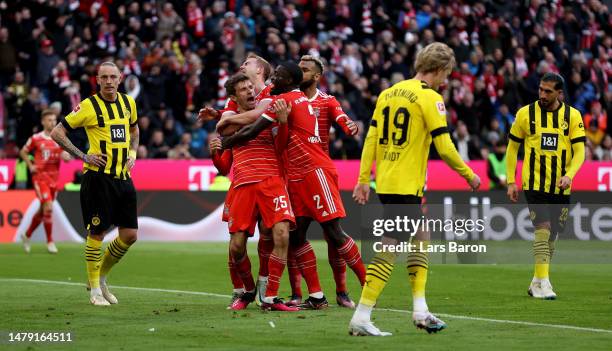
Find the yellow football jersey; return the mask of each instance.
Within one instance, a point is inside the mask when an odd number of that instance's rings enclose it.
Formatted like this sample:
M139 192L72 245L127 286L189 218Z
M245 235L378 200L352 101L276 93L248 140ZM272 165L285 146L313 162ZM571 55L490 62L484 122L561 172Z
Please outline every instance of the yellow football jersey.
M84 173L88 170L102 172L120 179L126 179L131 176L125 166L130 148L130 126L137 124L137 114L135 102L133 98L125 94L118 93L117 99L113 102L106 101L98 94L81 101L78 107L62 120L62 124L69 130L81 127L85 128L89 143L88 154L107 154L107 161L104 169L99 169L95 165L84 163Z
M432 138L448 132L447 123L447 114L442 96L422 81L414 79L409 79L398 83L382 92L378 99L365 142L360 170L359 183L365 184L369 183L370 171L372 165L370 152L374 152L376 164L376 193L422 196L424 190L428 158ZM464 176L468 177L473 175L472 171L464 166ZM448 147L455 148L450 142Z
M570 187L563 192L555 185L561 176L565 175L572 158L572 144L579 142L585 142L585 132L582 117L579 111L562 102L558 109L553 111L547 111L541 108L538 101L521 108L517 113L516 118L510 130L509 138L519 144L524 142L525 157L522 169L522 189L540 191L548 193L569 195L571 191ZM514 174L508 174L508 183L514 182Z

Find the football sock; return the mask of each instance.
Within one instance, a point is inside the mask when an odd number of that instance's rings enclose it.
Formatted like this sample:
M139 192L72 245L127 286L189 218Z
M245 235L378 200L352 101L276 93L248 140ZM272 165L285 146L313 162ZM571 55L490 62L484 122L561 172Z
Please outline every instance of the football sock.
M274 247L274 242L271 236L260 236L258 243L259 268L259 277L268 277L268 268L269 266L268 261Z
M365 284L366 276L366 270L361 258L361 255L358 248L353 239L348 235L345 242L342 246L338 248L338 253L346 263L353 271L357 276L362 286Z
M108 244L104 252L104 255L99 273L102 281L105 282L105 279L109 272L112 268L127 252L131 245L124 243L118 235L113 241Z
M96 288L99 292L100 286L100 269L102 257L101 249L102 245L102 241L95 240L89 236L87 238L85 251L86 265L88 277L89 285L93 293Z
M370 321L373 308L373 306L367 305L360 303L359 303L354 314L353 319L361 321Z
M413 310L416 312L424 312L428 310L425 300L425 292L428 270L428 257L427 253L420 250L422 244L423 247L427 247L428 241L413 240L412 244L416 245L416 249L408 253L407 260L407 267L410 284L412 289L413 303Z
M237 261L234 261L234 265L236 268L243 284L245 291L251 291L255 289L255 283L252 275L251 268L251 263L248 255L245 253L243 257Z
M36 229L41 222L43 217L42 213L38 212L33 216L31 223L26 232L26 236L27 238L31 238L32 235L34 230Z
M269 269L268 281L264 301L271 304L273 298L277 297L281 278L287 262L287 260L279 257L272 253L269 258L268 263L268 271Z
M299 268L307 284L309 295L314 296L313 294L318 293L322 291L317 271L316 258L314 251L310 243L307 240L305 243L298 247L292 252L297 262Z
M238 290L244 290L244 286L236 268L230 253L228 259L228 267L234 291L235 292Z
M548 241L550 255L551 261L555 250L555 243L556 241L552 238L555 236L551 235Z
M52 212L45 212L43 215L43 221L44 229L46 234L46 238L48 243L53 242L52 233Z
M343 292L347 292L346 281L346 265L345 261L341 257L339 253L337 248L330 242L329 237L325 236L327 242L328 256L328 261L331 267L333 274L334 279L336 286L336 292L339 293Z
M290 253L288 258L287 265L289 280L291 288L292 295L302 296L301 281L302 277L296 260L294 256Z
M369 306L371 307L375 305L378 298L390 277L393 270L396 257L395 253L381 252L376 254L371 263L368 265L365 284L363 288L359 304Z
M548 278L549 274L550 252L549 242L550 234L550 229L535 229L535 240L533 246L533 250L535 261L534 277L538 279L543 279Z

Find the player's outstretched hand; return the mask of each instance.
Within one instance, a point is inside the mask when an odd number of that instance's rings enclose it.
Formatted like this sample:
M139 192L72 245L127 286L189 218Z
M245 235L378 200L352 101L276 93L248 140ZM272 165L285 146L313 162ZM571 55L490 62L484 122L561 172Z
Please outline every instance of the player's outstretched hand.
M94 165L98 167L105 167L107 158L107 155L103 154L87 154L83 157L83 161L86 163Z
M132 157L128 156L126 163L127 170L130 172L135 165L135 163L136 159Z
M357 134L359 129L357 124L352 120L346 117L347 116L343 116L339 118L338 117L337 122L340 126L345 134L352 136L356 135Z
M516 184L514 183L510 184L508 184L507 190L507 194L509 198L512 202L517 202L518 200L518 189Z
M286 123L289 115L291 111L291 105L287 103L284 99L278 99L274 104L274 109L277 119L279 123Z
M209 142L209 150L211 155L213 155L217 152L222 150L222 142L220 138L218 137L213 137Z
M475 173L473 177L468 183L472 190L473 191L477 190L480 186L481 182L480 177L476 174Z
M361 205L365 205L367 202L369 198L370 188L369 184L357 184L354 189L353 196L354 201Z
M558 187L562 190L564 190L570 187L572 182L571 178L567 176L562 176L557 183L557 187Z
M204 122L219 118L220 116L220 112L211 107L207 106L201 109L200 108L198 115L198 119Z

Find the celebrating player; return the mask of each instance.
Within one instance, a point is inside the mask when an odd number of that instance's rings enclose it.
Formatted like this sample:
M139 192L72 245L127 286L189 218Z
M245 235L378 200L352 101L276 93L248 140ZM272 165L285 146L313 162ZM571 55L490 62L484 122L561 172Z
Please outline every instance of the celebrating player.
M108 289L106 278L110 270L125 254L137 238L137 203L136 192L130 176L130 171L135 163L139 139L136 104L132 97L116 92L123 76L113 62L104 62L99 66L97 78L100 90L97 94L84 100L54 128L51 135L56 142L72 155L84 161L84 170L83 181L80 192L83 218L88 234L85 253L90 291L90 302L97 306L105 306L118 303L117 299ZM67 137L67 131L81 127L85 128L90 147L87 154L83 154ZM119 235L107 246L103 256L101 252L102 240L112 224L118 226Z
M364 204L368 201L370 186L370 175L372 164L376 160L376 187L379 198L385 207L385 218L395 218L393 204L412 205L413 216L417 218L422 216L420 207L425 181L428 155L432 139L437 150L444 161L467 181L473 190L479 187L480 179L462 160L451 141L447 127L445 107L442 96L435 91L447 78L455 64L453 50L443 43L432 43L421 50L417 55L415 64L416 74L414 78L400 82L382 92L378 98L362 154L359 179L353 195L357 203ZM353 335L386 336L392 333L382 332L371 322L372 309L391 275L396 257L395 253L381 252L376 254L368 268L366 281L359 304L349 324L349 332ZM428 267L428 255L420 250L413 250L408 256L408 274L412 289L413 301L413 324L430 332L444 329L446 324L429 312L425 297L425 289ZM383 236L383 244L392 245L407 239L395 232ZM419 248L419 242L429 241L429 232L416 232L413 243Z
M535 240L533 246L533 252L535 260L534 274L528 292L531 297L553 300L557 298L549 279L549 267L558 234L563 232L568 215L572 181L585 160L585 132L581 113L558 99L564 87L564 79L556 73L547 73L540 79L539 92L539 100L521 108L518 112L510 131L507 152L507 167L508 197L515 203L518 199L518 188L515 182L516 163L520 144L524 143L525 155L522 171L522 186L530 211L530 216L535 229Z
M333 122L337 122L347 135L353 135L357 133L357 125L351 121L341 107L336 98L321 91L316 87L323 73L324 67L320 59L310 55L306 55L301 58L299 65L303 74L303 79L300 85L300 90L304 92L310 103L317 118L318 129L321 145L327 154L329 150L329 132ZM328 260L331 267L336 285L336 301L339 306L355 309L355 305L348 295L346 284L346 263L331 237L334 233L328 234L327 230L328 226L323 226L325 238L328 244ZM289 261L289 277L292 289L292 295L290 303L298 304L301 299L301 291L300 287L301 277L299 269L290 267L293 262ZM304 221L304 237L294 239L298 245L306 240L305 234L311 220L307 217ZM335 167L326 170L333 179L334 183L339 183ZM358 269L356 273L362 286L365 279L365 269ZM351 262L351 266L359 265L363 267L363 263L359 262Z
M268 262L268 282L262 308L283 311L297 311L297 308L286 306L278 297L278 290L281 276L286 264L290 224L294 226L295 222L284 180L281 173L272 135L272 126L268 124L268 128L264 129L254 138L233 146L234 178L232 185L232 199L229 210L229 230L231 234L230 249L235 267L238 271L244 285L245 293L232 305L232 309L239 310L246 308L255 298L255 283L252 278L250 261L246 252L247 237L253 235L254 224L260 215L265 226L272 229L274 248ZM231 77L225 85L229 97L238 104L238 113L254 109L255 99L253 92L253 85L246 75L240 73Z
M56 183L59 173L60 157L66 161L70 160L69 154L62 151L61 147L52 139L50 135L57 122L57 117L52 110L44 110L41 115L41 123L44 130L31 136L20 151L20 156L26 163L32 175L35 191L40 203L40 207L33 217L30 225L27 230L21 237L26 253L30 253L31 250L30 239L34 230L38 227L42 221L46 235L48 252L54 254L58 252L52 236L52 209L57 190ZM30 153L34 153L34 163L30 159Z

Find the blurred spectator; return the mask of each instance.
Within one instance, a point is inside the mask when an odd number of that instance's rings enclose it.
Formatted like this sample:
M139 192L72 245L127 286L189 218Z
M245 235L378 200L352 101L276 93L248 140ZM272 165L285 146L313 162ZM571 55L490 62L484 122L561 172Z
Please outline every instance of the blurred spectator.
M157 129L152 132L151 139L148 150L148 154L150 158L168 158L168 152L170 148L166 143L164 139L164 135L162 130Z
M480 159L480 150L477 143L468 132L467 126L462 121L458 121L456 130L452 134L454 143L460 155L464 161L468 161L473 160Z
M295 60L304 54L320 56L329 67L320 83L321 90L335 95L350 116L368 126L379 93L391 85L414 74L413 64L416 51L435 40L445 42L455 50L457 65L447 84L441 91L446 100L449 128L456 132L466 127L468 133L460 139L460 146L472 145L465 156L477 159L498 140L503 140L518 108L537 100L540 76L549 71L559 72L567 79L563 100L585 114L600 103L598 116L585 117L585 128L596 123L590 137L601 146L612 126L607 120L612 111L612 41L610 9L600 1L419 1L365 0L361 2L344 0L230 1L72 1L36 1L16 0L1 11L0 44L0 88L4 101L4 142L8 151L20 146L39 124L37 112L50 101L61 101L64 115L74 109L77 102L96 92L96 67L101 61L114 60L125 77L124 91L134 97L141 119L141 143L148 147L155 129L160 129L171 156L176 158L207 157L201 142L215 127L214 122L203 125L202 133L192 128L194 114L205 104L223 108L227 98L223 84L250 51L256 52L274 64L284 60ZM338 158L358 158L363 141L334 132L331 154Z

